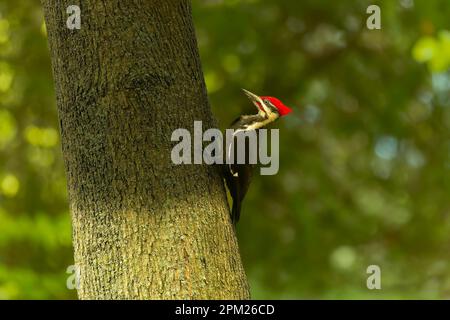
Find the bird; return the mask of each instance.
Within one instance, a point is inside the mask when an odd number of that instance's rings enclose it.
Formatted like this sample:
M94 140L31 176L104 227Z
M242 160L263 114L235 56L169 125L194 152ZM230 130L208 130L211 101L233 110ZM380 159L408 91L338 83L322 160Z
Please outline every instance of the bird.
M286 106L278 98L267 96L259 96L245 89L242 89L245 94L255 106L259 113L252 115L242 115L232 122L229 129L233 129L233 141L237 134L254 130L257 131L276 121L278 119L292 112L291 108ZM249 141L246 141L245 148L245 164L225 163L223 173L224 178L232 199L231 218L233 224L236 225L240 218L242 203L247 192L251 182L254 165L249 163ZM226 148L226 156L230 158L231 148L235 147L232 142Z

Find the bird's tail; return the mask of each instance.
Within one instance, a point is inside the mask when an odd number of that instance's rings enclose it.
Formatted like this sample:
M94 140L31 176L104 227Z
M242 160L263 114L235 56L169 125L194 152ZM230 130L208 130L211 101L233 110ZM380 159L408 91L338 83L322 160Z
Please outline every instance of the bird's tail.
M233 200L232 211L232 221L235 226L238 222L240 218L241 210L241 200L239 194L240 193L237 193Z
M232 199L231 214L231 219L233 224L236 225L239 220L241 211L241 201L242 199L240 193L240 185L237 177L233 176L227 165L223 165L223 175L225 179L226 183Z

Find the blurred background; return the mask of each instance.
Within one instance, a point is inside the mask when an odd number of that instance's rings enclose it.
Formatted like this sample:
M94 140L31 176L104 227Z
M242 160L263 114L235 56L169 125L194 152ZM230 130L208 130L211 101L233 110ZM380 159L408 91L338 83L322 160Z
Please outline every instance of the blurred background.
M295 109L295 113L277 122L280 132L280 172L275 176L257 176L244 204L238 234L243 261L250 281L253 299L301 298L374 299L381 298L450 299L450 4L449 0L341 1L305 0L194 0L193 7L199 47L213 111L223 129L239 114L254 112L254 108L240 91L241 86L259 94L276 96ZM66 287L67 267L73 264L70 223L49 54L41 6L38 0L23 1L0 0L0 299L76 299L76 292ZM366 9L371 3L381 6L381 30L368 30ZM381 290L367 290L368 265L378 265L381 269Z

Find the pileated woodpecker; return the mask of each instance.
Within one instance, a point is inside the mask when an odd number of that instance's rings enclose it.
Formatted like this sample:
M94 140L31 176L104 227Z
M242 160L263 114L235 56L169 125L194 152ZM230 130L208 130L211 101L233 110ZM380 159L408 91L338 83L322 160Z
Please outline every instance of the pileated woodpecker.
M275 121L279 118L290 113L292 110L286 106L277 98L265 96L258 96L244 89L242 90L257 108L259 113L252 115L242 115L231 124L231 129L234 129L234 134L241 132L254 130L256 131ZM252 178L253 165L249 164L248 157L249 148L247 143L245 148L246 156L245 164L229 164L224 166L224 175L227 186L233 199L232 212L232 219L233 225L237 223L240 217L241 205L246 194ZM225 149L228 158L232 146L231 145Z

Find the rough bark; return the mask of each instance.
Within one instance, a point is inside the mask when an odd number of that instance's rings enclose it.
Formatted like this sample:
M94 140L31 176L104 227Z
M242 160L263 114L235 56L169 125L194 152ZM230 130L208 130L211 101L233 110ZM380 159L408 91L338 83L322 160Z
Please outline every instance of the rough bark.
M217 169L206 165L173 165L170 157L173 144L170 139L175 128L189 128L192 133L194 120L202 120L204 128L215 126L209 106L196 42L189 0L82 0L69 3L56 0L43 0L56 92L73 227L73 239L75 262L81 274L78 296L83 299L249 299L249 291L229 213L223 182ZM77 3L81 9L81 30L69 30L66 26L66 6Z

